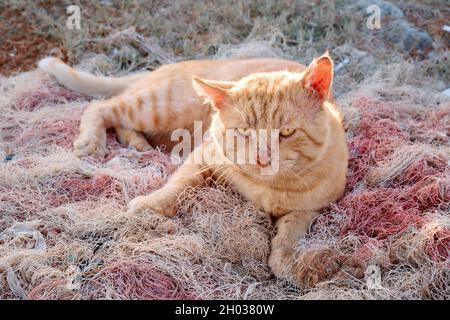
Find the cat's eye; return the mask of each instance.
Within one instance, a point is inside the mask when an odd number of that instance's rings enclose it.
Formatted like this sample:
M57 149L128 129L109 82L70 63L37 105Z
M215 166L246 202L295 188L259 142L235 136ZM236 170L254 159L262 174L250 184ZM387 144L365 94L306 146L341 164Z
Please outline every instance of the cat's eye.
M295 131L295 129L289 129L285 128L287 129L281 129L280 131L280 135L286 137L292 135Z
M251 129L247 129L239 128L237 129L236 129L241 135L248 136L251 134Z

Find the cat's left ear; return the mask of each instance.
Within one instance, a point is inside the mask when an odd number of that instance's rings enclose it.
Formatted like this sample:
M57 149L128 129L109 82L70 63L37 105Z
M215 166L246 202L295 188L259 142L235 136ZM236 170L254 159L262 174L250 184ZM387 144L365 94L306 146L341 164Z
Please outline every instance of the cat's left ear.
M193 79L193 85L195 90L201 97L205 98L211 102L212 106L220 110L224 107L227 97L227 91L232 88L235 84L235 82L224 81L220 81L204 80L194 76Z
M330 94L333 77L333 62L327 50L325 54L316 59L310 64L305 72L303 79L303 85L305 89L313 91L317 96L320 99L324 101L328 99Z

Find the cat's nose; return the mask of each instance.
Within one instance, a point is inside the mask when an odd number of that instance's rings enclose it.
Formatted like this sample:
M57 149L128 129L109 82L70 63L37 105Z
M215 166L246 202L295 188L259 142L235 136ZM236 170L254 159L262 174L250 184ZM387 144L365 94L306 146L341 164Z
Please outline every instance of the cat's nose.
M263 167L267 167L271 162L271 157L266 155L261 155L263 156L258 155L257 158L257 162L258 166Z

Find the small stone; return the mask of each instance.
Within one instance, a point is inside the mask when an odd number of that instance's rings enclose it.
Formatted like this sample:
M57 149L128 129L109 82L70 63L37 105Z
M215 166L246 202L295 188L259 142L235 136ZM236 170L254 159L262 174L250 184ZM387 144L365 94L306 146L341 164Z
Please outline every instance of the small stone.
M450 97L450 88L448 88L441 93L447 96Z

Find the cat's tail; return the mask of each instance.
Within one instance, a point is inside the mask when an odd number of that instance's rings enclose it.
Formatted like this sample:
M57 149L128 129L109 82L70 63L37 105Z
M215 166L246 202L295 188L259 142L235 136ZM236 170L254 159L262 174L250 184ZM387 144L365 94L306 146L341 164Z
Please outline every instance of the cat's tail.
M38 67L45 72L53 75L65 86L75 91L88 95L101 95L106 97L115 95L121 92L134 82L139 80L144 77L147 73L140 73L124 77L117 78L111 77L95 76L85 72L77 70L69 66L59 59L52 57L47 57L38 62Z

